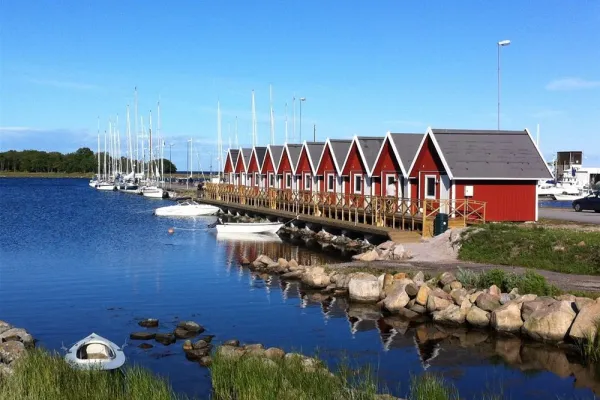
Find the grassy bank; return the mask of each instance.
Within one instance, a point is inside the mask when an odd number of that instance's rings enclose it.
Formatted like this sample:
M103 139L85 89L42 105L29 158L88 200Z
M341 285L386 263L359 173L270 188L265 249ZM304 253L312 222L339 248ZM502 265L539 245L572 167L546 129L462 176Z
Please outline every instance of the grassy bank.
M21 400L25 399L40 400L54 400L59 399L82 400L173 400L182 398L175 395L166 381L139 367L127 367L123 375L117 372L95 371L77 371L73 369L58 355L40 349L36 349L28 352L25 358L21 359L15 367L14 373L4 380L0 380L0 400Z
M92 173L56 173L48 172L50 173L22 172L14 172L2 171L0 173L0 177L9 178L84 178L91 179L94 174Z
M459 257L462 260L475 262L517 266L575 274L600 275L600 232L584 232L575 230L525 226L510 224L487 224L466 231L463 237Z

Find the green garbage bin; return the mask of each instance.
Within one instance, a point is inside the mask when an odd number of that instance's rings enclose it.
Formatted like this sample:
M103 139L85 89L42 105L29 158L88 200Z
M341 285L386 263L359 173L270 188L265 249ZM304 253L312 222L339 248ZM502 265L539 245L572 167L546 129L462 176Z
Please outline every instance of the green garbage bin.
M448 218L449 218L448 214L442 213L438 213L435 218L434 223L434 236L435 236L439 235L445 232L448 228Z

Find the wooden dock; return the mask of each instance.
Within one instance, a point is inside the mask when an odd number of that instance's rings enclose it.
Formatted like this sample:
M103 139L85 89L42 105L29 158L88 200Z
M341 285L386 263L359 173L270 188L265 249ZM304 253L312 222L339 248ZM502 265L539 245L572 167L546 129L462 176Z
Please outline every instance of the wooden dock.
M207 184L204 190L198 192L198 201L243 213L251 213L291 220L295 219L310 223L369 234L385 236L397 242L404 243L419 241L423 237L433 237L433 226L435 215L443 211L449 215L449 227L463 227L469 224L485 222L485 203L463 200L424 200L336 193L320 193L238 186L226 184Z

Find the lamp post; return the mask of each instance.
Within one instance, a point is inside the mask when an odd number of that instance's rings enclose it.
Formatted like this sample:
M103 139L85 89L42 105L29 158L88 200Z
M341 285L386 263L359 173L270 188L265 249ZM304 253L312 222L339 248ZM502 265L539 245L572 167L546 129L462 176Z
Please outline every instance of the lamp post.
M299 141L301 144L302 140L302 102L306 101L306 98L304 97L302 97L298 100L300 100L300 131L299 129L300 141Z
M169 158L170 164L169 168L170 178L169 183L169 187L172 188L172 171L173 167L171 155L172 155L172 148L174 145L174 143L171 143L168 145L170 150L169 153Z
M498 117L497 126L497 130L500 130L500 90L501 84L500 63L500 51L501 47L504 47L510 45L510 40L502 40L497 43L497 47L498 55L497 59L498 65L498 95L497 114L498 112L497 119Z

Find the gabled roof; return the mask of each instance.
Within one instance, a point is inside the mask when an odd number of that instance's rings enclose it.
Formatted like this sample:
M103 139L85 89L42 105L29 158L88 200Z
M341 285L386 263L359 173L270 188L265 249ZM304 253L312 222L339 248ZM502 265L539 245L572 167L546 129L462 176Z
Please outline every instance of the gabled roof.
M284 146L272 145L268 145L267 148L267 153L266 151L265 156L266 158L267 154L270 156L273 167L275 171L277 171L283 150ZM263 160L263 164L262 164L264 167L264 161L266 160Z
M254 148L244 148L240 149L241 159L243 163L244 171L247 171L249 165L250 159L253 149Z
M292 171L295 173L299 159L302 147L302 145L300 144L286 144L285 146L287 149L290 160L291 168L292 166Z
M323 156L325 152L326 148L329 148L332 155L335 166L338 174L341 175L343 165L353 140L328 139L323 147L319 160L317 164L317 169L321 163Z
M307 151L308 159L314 175L318 166L319 158L324 148L325 142L309 142L305 141L303 146L306 147Z
M374 167L383 143L386 137L362 137L354 136L353 140L357 145L358 150L366 169L369 176L371 176ZM348 152L345 159L343 169L349 157L349 152Z
M232 166L232 170L235 171L236 166L238 158L239 152L241 150L237 149L229 149L228 152L228 157L230 158Z
M262 167L266 153L267 149L267 147L255 147L254 146L253 151L257 160L257 163L259 171L262 170Z
M539 149L526 129L521 131L489 130L433 129L429 128L419 147L420 151L427 137L430 137L451 179L493 179L530 180L551 179L552 175ZM412 161L411 171L416 161Z
M388 132L386 138L389 142L404 177L408 177L408 169L411 165L416 155L424 135L423 133L392 133ZM382 143L370 173L372 173L379 160L384 146Z

